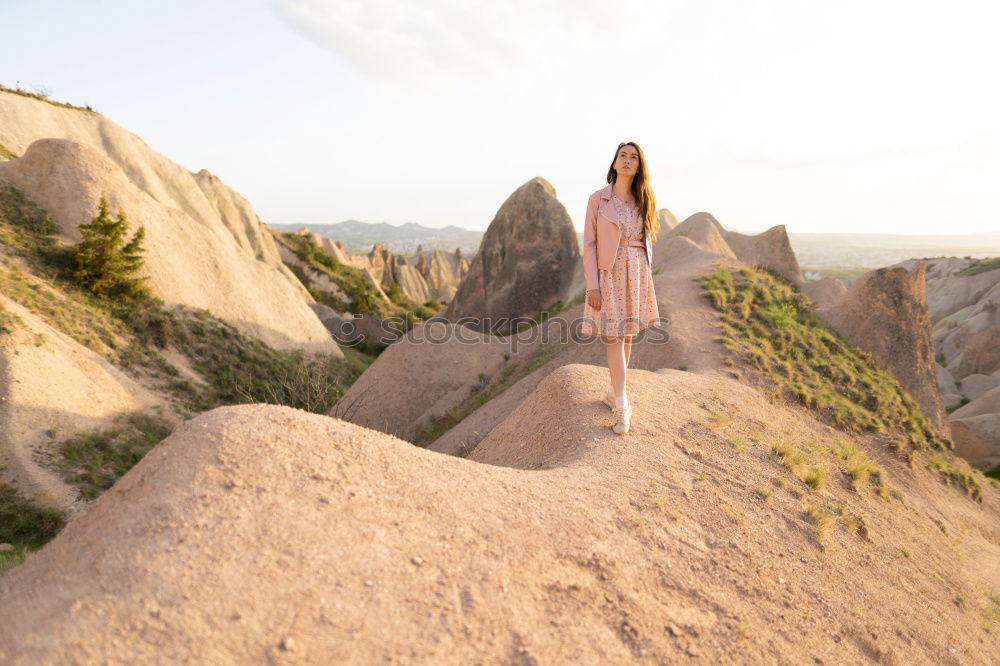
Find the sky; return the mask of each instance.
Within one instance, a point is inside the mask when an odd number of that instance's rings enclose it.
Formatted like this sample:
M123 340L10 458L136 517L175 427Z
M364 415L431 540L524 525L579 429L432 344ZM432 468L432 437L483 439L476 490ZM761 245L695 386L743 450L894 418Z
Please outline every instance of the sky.
M1000 232L1000 40L996 36L1000 6L990 1L788 0L611 1L577 0L174 0L168 3L44 0L0 0L4 36L0 59L0 84L47 90L51 99L91 106L191 172L206 168L247 198L265 223L328 224L348 220L485 230L508 195L536 175L549 181L580 232L588 195L602 186L619 141L636 141L645 153L658 208L668 208L681 220L698 211L710 211L727 229L760 231L783 223L789 232L934 234Z

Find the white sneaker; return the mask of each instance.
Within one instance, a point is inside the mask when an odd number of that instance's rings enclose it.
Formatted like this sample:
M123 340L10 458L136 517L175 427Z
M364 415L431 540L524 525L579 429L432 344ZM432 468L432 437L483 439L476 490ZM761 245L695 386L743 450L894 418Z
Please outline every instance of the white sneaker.
M630 422L632 414L632 406L629 404L623 407L615 407L612 414L614 421L612 428L616 434L624 434L630 431Z

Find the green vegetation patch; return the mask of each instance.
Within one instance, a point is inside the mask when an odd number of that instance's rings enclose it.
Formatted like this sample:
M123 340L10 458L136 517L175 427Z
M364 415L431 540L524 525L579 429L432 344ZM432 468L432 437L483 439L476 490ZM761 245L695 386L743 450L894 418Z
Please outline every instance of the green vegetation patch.
M11 253L24 257L33 270L52 272L52 268L59 265L68 266L70 259L68 251L61 251L56 237L59 230L49 214L7 181L0 179L0 244Z
M8 311L0 304L0 335L12 332L14 329L23 325L23 320L15 314Z
M917 403L890 374L879 368L870 354L856 347L825 326L815 313L813 302L801 293L786 279L766 268L739 269L735 274L721 266L714 274L703 278L705 296L721 314L722 337L718 341L737 359L757 369L770 378L780 393L791 396L818 413L821 419L839 428L857 432L897 431L914 449L947 449L948 444L921 411Z
M145 227L140 225L132 237L128 238L128 220L124 211L119 210L116 218L112 219L110 208L106 196L101 196L98 212L90 222L78 226L83 239L73 247L73 281L97 296L115 299L127 298L141 300L149 297L148 277L139 275L143 267L145 249L142 243L145 236Z
M888 498L889 492L886 473L857 446L847 441L839 441L834 445L833 450L844 472L850 480L852 490L859 492L869 482L875 486L877 492L882 499Z
M971 259L971 263L960 270L955 272L954 275L959 276L969 276L988 271L1000 269L1000 257L993 257L989 258L981 258Z
M343 264L333 255L318 246L312 236L293 234L277 234L275 239L310 267L330 278L350 299L349 303L331 301L332 296L325 296L314 290L310 291L317 300L341 312L348 310L354 314L369 313L383 319L397 317L403 319L401 334L425 320L430 318L440 310L441 304L431 300L421 304L414 302L403 293L399 283L393 282L381 288L389 299L389 303L380 297L375 287L360 269ZM305 285L311 281L293 268Z
M106 309L79 290L62 291L51 288L41 281L33 279L20 270L5 270L0 267L0 290L7 296L38 316L52 327L66 334L82 345L109 359L114 359L114 351L124 345L128 332L121 322L116 320Z
M58 533L65 523L62 512L52 509L39 509L35 507L12 487L5 484L0 484L0 544L9 544L14 549L0 552L0 573L24 559L27 553L38 549Z
M169 435L171 431L169 424L155 417L135 412L123 418L120 423L112 428L70 438L60 443L58 449L61 455L60 470L67 482L78 487L83 497L93 499L110 487L140 460L150 449Z
M7 148L2 144L0 144L0 156L7 160L13 160L18 158L19 156L12 151Z
M803 513L808 522L812 525L812 532L815 540L821 549L825 550L826 546L826 536L829 528L833 520L833 515L825 509L817 505L807 502L803 509Z
M233 326L202 309L174 306L168 310L158 298L144 301L117 303L111 309L131 334L131 342L118 353L117 363L125 369L144 371L174 398L176 406L192 415L222 405L264 402L289 406L316 413L327 413L348 388L373 361L374 357L349 347L343 348L344 358L325 353L310 353L300 349L286 350L275 349L256 338L244 334ZM186 378L159 353L168 346L180 352L203 381Z
M935 472L944 480L962 489L977 502L982 502L982 488L977 478L982 473L975 470L963 459L956 457L947 458L939 453L932 453L928 456L927 463L928 468Z

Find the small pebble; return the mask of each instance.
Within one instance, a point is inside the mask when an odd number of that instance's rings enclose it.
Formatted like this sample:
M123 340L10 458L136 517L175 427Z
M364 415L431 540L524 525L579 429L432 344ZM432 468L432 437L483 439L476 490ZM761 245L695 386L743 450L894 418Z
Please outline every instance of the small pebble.
M417 565L422 565L423 561L423 559L419 556L416 555L411 558L412 562Z

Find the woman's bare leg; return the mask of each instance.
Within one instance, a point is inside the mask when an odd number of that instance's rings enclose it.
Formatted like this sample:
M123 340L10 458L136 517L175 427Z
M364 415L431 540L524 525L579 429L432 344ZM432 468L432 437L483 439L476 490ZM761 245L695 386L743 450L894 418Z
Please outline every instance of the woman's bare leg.
M612 388L616 402L616 406L623 406L627 403L627 399L625 391L626 386L626 368L624 352L624 340L621 338L606 338L606 352Z
M624 339L624 359L625 367L627 368L629 364L632 338L631 336L626 336Z

